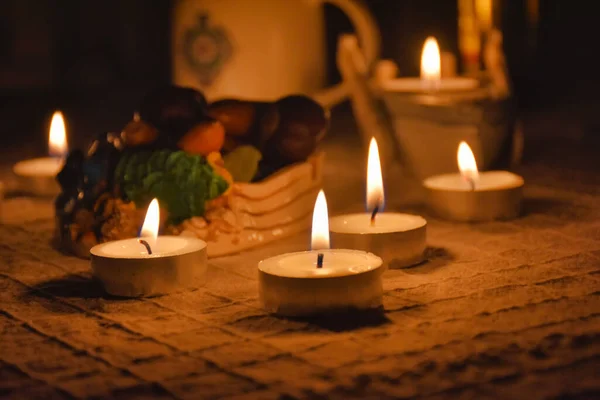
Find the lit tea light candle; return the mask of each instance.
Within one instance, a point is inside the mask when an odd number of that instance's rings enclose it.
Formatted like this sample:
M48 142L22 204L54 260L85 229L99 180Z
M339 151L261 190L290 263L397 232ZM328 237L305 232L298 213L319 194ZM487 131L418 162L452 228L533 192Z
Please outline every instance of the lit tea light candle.
M55 177L62 168L64 164L64 159L68 151L65 125L63 116L60 111L56 111L53 115L50 126L48 143L49 149L49 157L37 158L23 161L16 163L13 167L13 171L17 178L18 189L22 191L40 196L53 196L59 193L60 189Z
M478 80L465 77L441 77L441 63L440 50L437 41L434 37L428 37L424 44L421 59L421 78L399 78L387 80L382 83L383 89L387 91L414 93L448 92L452 92L472 90L478 88Z
M143 297L160 295L170 293L188 288L194 288L200 286L204 283L207 269L207 262L206 243L200 239L180 236L158 236L160 211L158 202L155 198L150 204L140 234L140 238L134 238L108 242L94 246L90 251L91 255L91 265L95 274L103 284L106 291L111 295L127 297Z
M423 261L424 253L426 246L426 221L422 217L408 214L383 212L385 202L382 176L377 141L373 137L370 142L367 169L367 213L350 214L333 217L329 221L332 240L336 247L360 249L373 252L381 256L390 267L397 268L413 265Z
M427 190L429 206L435 213L444 218L457 221L472 222L514 218L518 216L521 210L522 192L524 181L522 177L507 171L495 171L479 172L475 158L468 144L464 141L459 144L457 158L460 173L438 175L427 178L423 183Z
M381 258L370 253L357 250L329 249L328 213L325 194L320 190L314 208L310 251L283 254L262 261L258 264L260 300L267 311L284 316L303 316L334 313L340 311L373 309L381 307L383 290L381 277L384 271Z

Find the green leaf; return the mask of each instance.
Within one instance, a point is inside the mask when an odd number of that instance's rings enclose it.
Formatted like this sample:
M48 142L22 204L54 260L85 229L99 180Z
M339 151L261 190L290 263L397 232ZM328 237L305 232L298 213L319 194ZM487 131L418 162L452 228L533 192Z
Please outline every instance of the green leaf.
M185 153L181 152L171 152L168 156L165 163L164 168L168 170L174 169L180 161L181 162L184 158L185 160Z
M165 150L161 151L153 152L150 156L148 160L148 167L150 172L161 169L164 166L167 159L170 153L168 150Z
M143 151L123 154L115 171L115 182L120 186L127 197L136 203L137 207L145 207L153 197L157 197L161 205L169 211L170 222L177 223L193 216L203 216L205 209L205 205L207 201L219 196L227 190L229 184L215 172L202 156L188 154L182 151L160 150L155 152Z
M262 155L258 149L252 146L247 145L243 146L240 146L229 153L223 158L225 167L231 174L235 182L250 182L256 174L260 160L262 159Z

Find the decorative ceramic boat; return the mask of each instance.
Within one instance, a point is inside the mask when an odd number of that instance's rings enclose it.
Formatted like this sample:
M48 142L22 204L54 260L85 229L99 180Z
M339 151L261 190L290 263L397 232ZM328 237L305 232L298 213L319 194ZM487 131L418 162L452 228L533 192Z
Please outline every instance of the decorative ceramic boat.
M157 197L161 208L161 230L168 234L196 236L208 243L207 252L209 257L223 256L265 244L308 228L313 205L321 184L323 156L316 148L328 125L328 112L311 99L303 96L289 96L272 103L243 101L230 99L207 104L201 93L189 88L169 87L152 93L144 99L139 112L120 134L104 134L91 145L86 156L80 151L72 151L58 177L62 192L56 200L56 235L62 247L81 257L89 257L89 249L99 243L138 236L149 200Z
M483 88L473 97L455 95L444 98L430 98L425 95L412 97L392 92L385 92L384 99L392 117L397 141L403 153L416 176L422 179L435 175L456 171L456 149L462 140L470 144L481 168L485 170L499 164L499 157L504 156L502 149L509 147L516 125L516 115L514 111L514 102L512 98L495 99L486 94Z
M275 240L295 234L310 227L312 212L317 194L321 187L324 153L314 154L307 162L291 165L260 183L235 184L225 213L230 211L237 229L231 232L220 232L212 241L208 234L209 226L195 225L190 221L174 229L174 233L199 237L208 241L208 257L216 257L231 254L269 243Z
M338 67L350 91L353 108L366 145L373 136L380 144L382 162L398 159L421 180L433 175L456 172L456 150L461 140L469 143L481 169L504 168L511 163L519 163L522 147L522 137L516 115L514 102L505 65L501 34L496 31L488 37L484 50L485 71L477 78L479 84L456 91L415 91L397 90L402 86L395 76L398 67L390 60L380 61L380 76L373 80L367 74L356 37L352 35L341 37L338 48Z

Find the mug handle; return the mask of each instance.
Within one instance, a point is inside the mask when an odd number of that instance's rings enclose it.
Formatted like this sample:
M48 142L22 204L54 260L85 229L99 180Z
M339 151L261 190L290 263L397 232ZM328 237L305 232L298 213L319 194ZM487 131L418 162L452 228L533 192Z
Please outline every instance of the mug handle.
M357 34L364 57L367 69L371 68L379 57L381 39L379 29L373 16L365 4L362 0L322 0L322 2L329 3L339 8L347 15L354 26ZM348 90L343 81L331 87L326 88L313 95L314 99L324 106L330 108L346 99L348 95Z

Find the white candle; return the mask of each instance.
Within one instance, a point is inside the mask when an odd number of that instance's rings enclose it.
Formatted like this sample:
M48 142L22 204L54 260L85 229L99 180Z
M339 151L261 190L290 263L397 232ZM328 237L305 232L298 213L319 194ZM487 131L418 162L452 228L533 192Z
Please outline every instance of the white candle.
M65 125L63 116L60 111L56 111L53 115L51 122L49 133L49 157L38 158L21 161L17 163L13 166L13 171L17 178L18 189L22 191L40 196L54 196L60 192L59 186L55 178L62 168L64 164L64 157L68 150Z
M515 218L520 214L524 182L523 177L507 171L497 171L479 172L474 155L466 142L460 142L457 156L460 173L438 175L427 178L423 183L427 191L429 205L433 212L444 218L457 221L470 222Z
M313 216L313 223L311 243L312 251L283 254L261 261L258 266L259 278L259 294L261 302L267 311L283 316L302 316L331 313L343 311L381 308L383 289L381 277L384 271L381 258L363 251L339 249L329 249L329 237L326 199L322 190L318 195Z
M479 86L476 79L461 77L441 77L441 60L439 47L435 38L429 37L424 43L421 59L421 78L399 78L382 81L382 88L387 91L413 93L424 93L455 92L466 91L475 89Z
M133 297L155 296L175 292L183 289L201 286L205 281L207 266L206 243L199 239L179 236L158 236L159 212L158 200L154 199L150 204L141 233L141 239L128 239L108 242L94 246L90 251L92 269L101 282L108 293L116 296Z
M422 217L408 214L383 212L384 198L383 182L377 144L374 138L370 142L367 172L367 213L350 214L333 217L329 221L332 240L336 246L374 252L382 257L388 266L392 268L400 268L416 264L422 261L426 245L426 221Z

